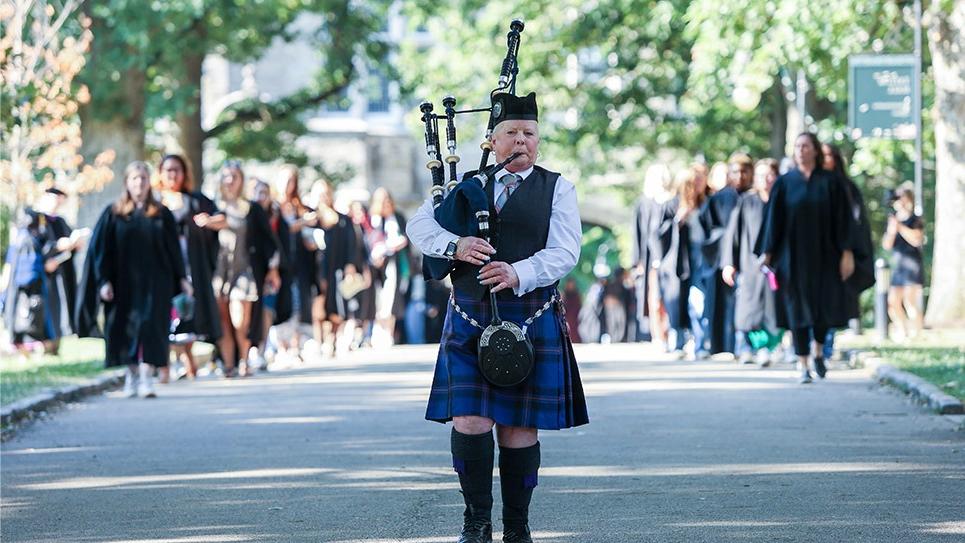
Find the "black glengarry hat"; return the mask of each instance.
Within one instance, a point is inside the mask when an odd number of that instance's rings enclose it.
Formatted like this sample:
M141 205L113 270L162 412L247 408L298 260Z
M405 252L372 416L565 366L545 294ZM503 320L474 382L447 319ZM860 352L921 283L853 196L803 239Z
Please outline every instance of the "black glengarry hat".
M538 121L538 110L535 91L525 96L520 97L507 93L499 93L494 96L492 105L493 109L494 126L503 121L512 120L527 120Z

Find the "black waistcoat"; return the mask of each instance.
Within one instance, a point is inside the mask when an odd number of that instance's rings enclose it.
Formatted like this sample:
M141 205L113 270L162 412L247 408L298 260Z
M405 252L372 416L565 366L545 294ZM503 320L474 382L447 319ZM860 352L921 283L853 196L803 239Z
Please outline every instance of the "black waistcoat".
M494 187L502 188L501 184L489 183L486 188L490 211L490 226L492 233L492 245L497 251L492 260L513 263L530 257L546 246L556 184L560 174L546 170L539 166L534 166L533 172L518 185L497 215L494 205ZM484 299L487 293L486 287L479 284L477 277L480 267L464 262L458 262L451 274L454 289L462 295L466 295L478 300ZM499 297L516 296L510 288L498 293ZM467 177L475 173L468 172Z

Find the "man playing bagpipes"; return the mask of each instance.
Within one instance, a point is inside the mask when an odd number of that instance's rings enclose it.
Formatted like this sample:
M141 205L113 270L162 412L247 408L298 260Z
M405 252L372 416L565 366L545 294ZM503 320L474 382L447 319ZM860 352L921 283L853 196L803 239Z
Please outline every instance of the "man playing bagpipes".
M520 98L509 92L493 92L489 141L497 163L483 177L469 171L458 186L474 183L475 195L485 193L486 210L475 210L479 235L459 235L439 222L446 223L433 208L447 208L430 197L408 223L407 234L429 260L446 259L453 286L425 418L442 423L452 420L451 453L465 502L464 524L459 543L492 542L492 526L494 445L493 427L499 444L499 468L504 542L530 542L529 507L540 464L539 429L555 430L587 424L588 417L581 383L556 284L577 264L581 243L581 226L574 185L559 174L536 165L540 140L535 92ZM495 171L491 171L515 154L519 155Z

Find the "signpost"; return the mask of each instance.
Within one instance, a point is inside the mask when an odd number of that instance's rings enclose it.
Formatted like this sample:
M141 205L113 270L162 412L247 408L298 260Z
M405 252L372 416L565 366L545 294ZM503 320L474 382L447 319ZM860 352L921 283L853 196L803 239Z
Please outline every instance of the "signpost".
M910 140L916 137L916 129L913 106L914 100L914 72L915 64L913 55L854 55L849 58L849 124L853 138L870 137Z
M886 138L904 140L915 139L915 211L920 217L923 213L922 190L921 51L921 0L915 0L915 48L913 54L885 55L854 55L849 58L849 98L848 115L851 134L854 139L865 137Z

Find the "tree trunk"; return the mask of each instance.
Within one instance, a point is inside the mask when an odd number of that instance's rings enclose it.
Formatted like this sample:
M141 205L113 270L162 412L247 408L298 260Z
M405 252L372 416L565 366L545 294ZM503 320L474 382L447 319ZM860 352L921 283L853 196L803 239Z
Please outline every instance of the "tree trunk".
M201 114L201 84L203 55L195 54L187 54L184 58L184 68L187 78L181 83L193 89L193 93L186 109L177 115L176 122L179 128L179 143L193 172L196 185L195 189L200 190L204 179L203 158L204 131L202 127Z
M88 105L80 109L82 140L81 154L87 163L92 163L98 154L109 149L114 150L115 156L112 166L114 178L98 192L83 195L78 209L77 226L93 226L104 207L118 197L123 186L123 172L129 163L136 160L145 160L145 129L144 116L146 76L143 71L132 68L127 71L122 79L123 96L127 108L120 108L110 111L95 111Z
M965 53L961 50L965 39L965 2L950 2L952 8L944 13L940 6L933 6L930 14L931 22L927 31L935 81L935 103L934 107L936 163L935 222L931 285L926 320L930 326L951 326L965 323L965 233L965 218L961 217L965 205L965 123Z

